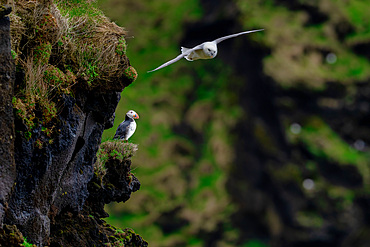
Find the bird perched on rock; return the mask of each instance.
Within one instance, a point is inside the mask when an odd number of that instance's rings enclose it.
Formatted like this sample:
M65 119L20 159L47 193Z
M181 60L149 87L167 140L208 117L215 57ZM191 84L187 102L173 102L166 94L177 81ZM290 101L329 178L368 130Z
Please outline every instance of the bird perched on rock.
M126 141L133 135L136 129L136 123L134 119L139 119L139 116L135 111L131 110L126 113L125 120L121 123L120 124L117 129L113 139L120 139Z
M241 35L264 30L265 29L260 29L256 30L246 31L226 36L222 37L210 42L205 42L192 48L189 48L181 47L181 54L179 55L175 58L165 63L153 70L147 72L152 72L158 70L178 61L182 58L185 57L188 61L192 61L200 59L210 59L214 58L217 54L217 44L227 39L233 38Z

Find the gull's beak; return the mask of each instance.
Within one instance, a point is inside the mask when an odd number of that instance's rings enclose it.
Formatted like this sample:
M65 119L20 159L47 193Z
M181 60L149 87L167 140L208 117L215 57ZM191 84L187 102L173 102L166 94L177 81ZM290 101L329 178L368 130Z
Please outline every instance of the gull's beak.
M139 119L139 115L138 114L134 114L136 115L133 115L134 120L135 119Z

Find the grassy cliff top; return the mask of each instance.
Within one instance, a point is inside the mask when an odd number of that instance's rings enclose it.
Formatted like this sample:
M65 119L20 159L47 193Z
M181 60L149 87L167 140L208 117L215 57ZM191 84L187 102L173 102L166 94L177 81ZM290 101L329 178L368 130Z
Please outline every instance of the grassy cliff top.
M14 11L10 15L11 23L12 53L18 73L13 104L26 127L25 135L29 137L32 130L37 124L41 124L47 135L51 135L59 111L62 106L59 102L62 95L76 95L83 90L105 92L120 91L135 80L137 76L135 69L131 67L126 54L125 30L109 20L97 7L95 1L26 1L22 0L9 2Z

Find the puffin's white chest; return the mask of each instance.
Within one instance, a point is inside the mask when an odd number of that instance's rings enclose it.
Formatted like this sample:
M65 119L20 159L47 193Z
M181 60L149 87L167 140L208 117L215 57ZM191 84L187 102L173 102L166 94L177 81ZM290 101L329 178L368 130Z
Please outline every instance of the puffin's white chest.
M129 125L127 129L127 134L125 140L127 140L133 135L135 131L137 126L135 121L132 121Z

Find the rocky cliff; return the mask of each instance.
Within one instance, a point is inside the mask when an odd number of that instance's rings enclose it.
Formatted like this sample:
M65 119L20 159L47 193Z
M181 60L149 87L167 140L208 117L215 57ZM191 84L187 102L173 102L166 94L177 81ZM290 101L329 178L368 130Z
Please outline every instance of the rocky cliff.
M131 193L139 189L140 183L130 172L130 158L135 151L126 144L117 142L113 148L132 151L118 157L106 155L103 161L96 156L104 129L112 127L116 107L120 99L120 92L135 80L137 75L126 55L125 30L110 21L95 7L93 2L43 1L14 1L10 5L1 9L0 23L1 126L1 169L0 222L3 227L0 242L0 246L20 246L26 237L28 242L43 246L74 246L77 241L79 246L126 245L144 246L148 244L131 230L120 230L105 223L101 218L107 216L104 210L104 205L112 201L127 201ZM104 149L100 149L100 153L104 153L110 145ZM109 154L116 149L111 149Z

